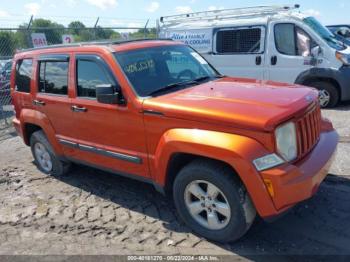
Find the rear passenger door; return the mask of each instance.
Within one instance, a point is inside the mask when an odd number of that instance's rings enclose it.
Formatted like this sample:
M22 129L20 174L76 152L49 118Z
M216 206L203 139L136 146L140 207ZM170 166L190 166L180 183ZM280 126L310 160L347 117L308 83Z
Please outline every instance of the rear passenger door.
M50 122L49 124L54 128L57 139L65 139L69 140L71 136L72 127L74 123L71 107L71 100L69 97L69 89L70 83L69 78L70 74L69 70L70 66L70 56L67 54L59 55L47 55L39 57L37 65L37 84L36 91L33 102L35 108L45 114Z
M264 66L265 54L264 50L265 46L265 27L261 26L252 26L248 27L222 28L214 29L214 40L213 53L205 56L216 68L220 73L229 76L259 79L263 79L264 73Z

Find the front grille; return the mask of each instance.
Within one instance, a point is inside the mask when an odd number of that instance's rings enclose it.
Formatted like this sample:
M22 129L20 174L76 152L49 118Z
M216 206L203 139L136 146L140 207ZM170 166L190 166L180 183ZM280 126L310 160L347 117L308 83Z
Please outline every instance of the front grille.
M321 130L321 111L319 106L316 106L300 119L296 122L297 126L297 130L298 152L298 157L299 159L303 157L311 151L319 141Z

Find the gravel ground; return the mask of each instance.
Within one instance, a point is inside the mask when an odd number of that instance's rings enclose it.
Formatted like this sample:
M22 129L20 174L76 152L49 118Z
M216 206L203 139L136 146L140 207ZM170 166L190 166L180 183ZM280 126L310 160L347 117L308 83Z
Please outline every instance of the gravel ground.
M245 259L256 260L256 255L350 255L350 204L349 200L350 186L350 105L346 105L335 110L328 110L323 112L335 125L341 137L338 153L330 174L315 197L299 205L281 219L273 223L267 223L258 219L246 236L234 244L221 245L207 241L196 236L178 220L171 201L158 194L151 186L96 170L76 165L68 176L52 177L40 173L32 163L33 159L29 150L18 137L12 137L12 132L0 133L0 255L31 255L132 254L185 254L236 255Z

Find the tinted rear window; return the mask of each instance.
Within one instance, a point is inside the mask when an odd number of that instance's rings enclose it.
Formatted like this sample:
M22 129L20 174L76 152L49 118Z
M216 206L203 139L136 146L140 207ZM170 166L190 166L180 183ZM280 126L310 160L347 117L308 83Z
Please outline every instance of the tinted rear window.
M30 93L30 87L32 76L32 59L25 59L21 60L18 60L16 66L15 88L16 91L21 92Z
M60 62L44 61L40 63L40 74L39 72L40 79L39 88L39 92L44 93L63 95L67 95L68 91L68 74L69 62Z

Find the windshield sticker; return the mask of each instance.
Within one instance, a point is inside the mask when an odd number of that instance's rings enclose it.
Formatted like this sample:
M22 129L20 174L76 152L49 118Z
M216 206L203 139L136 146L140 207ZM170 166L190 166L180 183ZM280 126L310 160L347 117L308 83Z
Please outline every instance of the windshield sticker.
M130 64L126 66L125 67L125 71L130 74L144 71L155 68L155 65L154 60L150 59L149 60L141 61Z
M193 52L191 52L191 54L199 63L204 65L208 64L206 60L197 53Z

